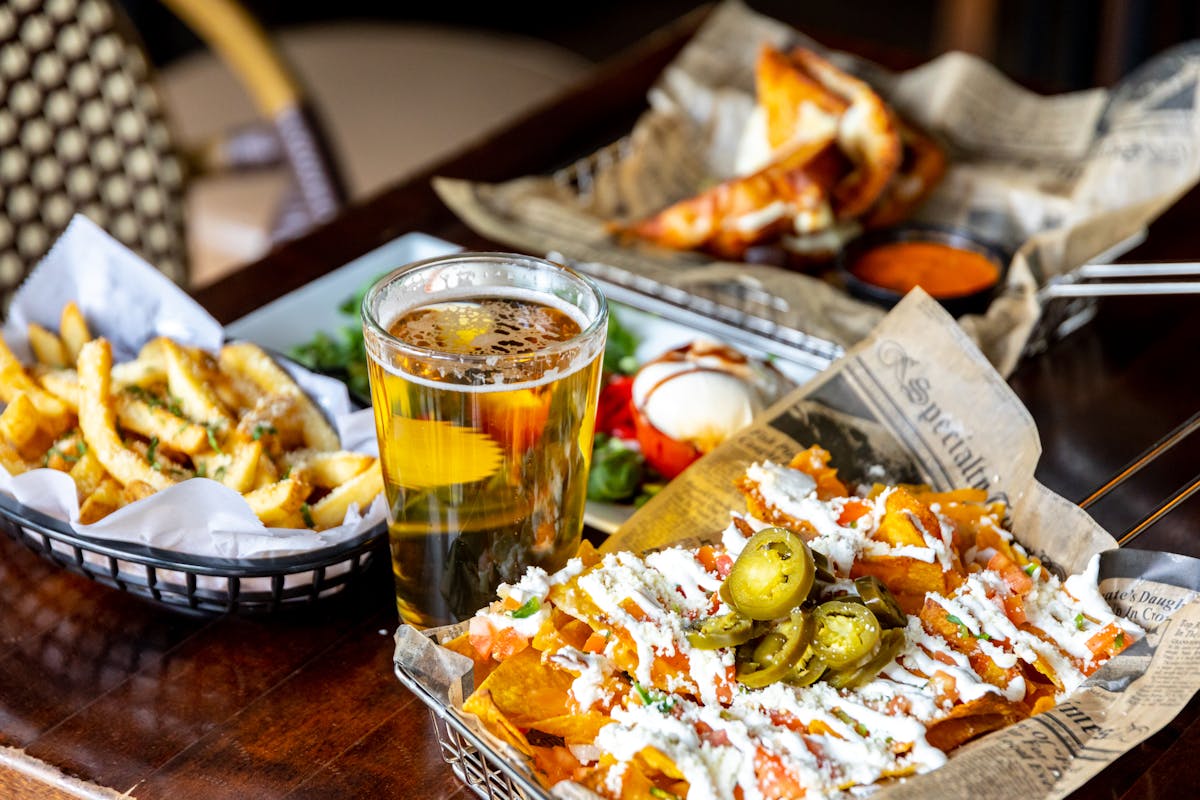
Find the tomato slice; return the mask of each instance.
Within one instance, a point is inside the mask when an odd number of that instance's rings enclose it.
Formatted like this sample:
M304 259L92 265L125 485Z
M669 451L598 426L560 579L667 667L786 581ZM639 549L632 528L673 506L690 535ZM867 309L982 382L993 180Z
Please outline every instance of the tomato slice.
M701 456L700 452L692 443L678 441L668 436L656 427L631 403L632 414L637 439L647 463L668 480L672 479Z
M623 439L634 439L636 434L633 418L632 398L633 376L617 376L610 379L601 390L598 402L596 428L597 432Z

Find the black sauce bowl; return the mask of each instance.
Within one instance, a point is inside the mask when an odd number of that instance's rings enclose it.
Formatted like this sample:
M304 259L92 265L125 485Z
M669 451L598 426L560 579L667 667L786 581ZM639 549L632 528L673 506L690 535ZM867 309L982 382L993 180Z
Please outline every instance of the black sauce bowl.
M1006 279L1010 255L1005 249L976 235L964 228L923 224L910 224L869 232L857 238L843 248L837 259L837 273L846 291L855 298L890 308L897 304L903 297L902 293L863 280L852 272L852 268L861 256L870 250L883 245L906 242L924 242L942 245L982 255L997 267L997 280L989 286L968 294L945 297L933 297L954 317L985 312Z

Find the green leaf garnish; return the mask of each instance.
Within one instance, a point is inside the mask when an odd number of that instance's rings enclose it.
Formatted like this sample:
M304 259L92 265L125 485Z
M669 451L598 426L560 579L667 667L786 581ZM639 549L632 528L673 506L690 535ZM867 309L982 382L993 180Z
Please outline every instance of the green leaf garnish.
M264 424L260 423L255 425L252 434L252 439L255 441L259 441L264 434L275 435L277 431L276 427L271 424Z
M299 510L303 521L306 526L310 528L315 528L315 523L311 513L311 509L309 503L303 503Z
M588 476L587 499L609 502L626 500L634 496L644 477L644 459L640 451L631 448L615 437L598 437L592 453L592 463Z
M157 471L161 471L162 466L157 459L157 451L159 444L159 440L157 436L153 436L150 440L148 445L146 457L152 469Z
M1075 616L1074 621L1076 629L1081 631L1084 630L1085 624L1085 618L1083 613L1079 613Z
M673 708L675 701L673 697L663 695L656 691L647 689L637 683L633 683L633 688L643 705L652 707L662 713L667 713Z
M960 635L965 637L971 635L969 628L962 620L955 615L949 614L951 615L947 615L947 620L959 627Z
M205 426L208 442L210 446L217 454L223 454L216 436L216 429L217 423L207 423Z
M836 708L832 711L837 718L846 724L852 726L856 733L864 738L869 737L869 731L863 724L854 719L841 708Z
M603 359L603 368L606 372L622 374L631 374L637 370L637 364L635 354L638 344L637 336L629 329L623 325L616 314L610 313L609 317L607 337Z
M1119 632L1114 638L1114 644L1117 649L1124 649L1125 645L1125 637L1124 632Z
M511 613L511 616L516 619L524 619L529 617L538 612L541 606L540 599L535 596L530 598L518 608Z
M1038 564L1031 563L1025 566L1024 571L1028 576L1033 577L1036 573L1038 568Z

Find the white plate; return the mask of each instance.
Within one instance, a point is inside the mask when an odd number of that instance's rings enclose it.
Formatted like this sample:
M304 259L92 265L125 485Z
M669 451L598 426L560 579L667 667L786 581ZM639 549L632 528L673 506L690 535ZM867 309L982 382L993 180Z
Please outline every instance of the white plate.
M276 300L227 326L229 337L247 339L286 355L297 345L309 341L318 330L334 334L350 322L337 310L340 304L382 274L410 262L461 250L458 246L425 234L411 232ZM830 360L732 322L724 321L597 278L609 301L612 313L638 337L640 343L636 354L639 364L703 335L732 345L753 358L770 359L781 372L799 385L827 366ZM585 512L585 523L608 534L616 530L635 510L633 505L588 502Z
M237 339L246 339L286 355L293 347L310 340L317 331L335 334L352 321L339 312L340 303L357 293L373 280L405 264L461 250L459 246L422 233L411 233L402 236L287 294L226 326L227 337Z

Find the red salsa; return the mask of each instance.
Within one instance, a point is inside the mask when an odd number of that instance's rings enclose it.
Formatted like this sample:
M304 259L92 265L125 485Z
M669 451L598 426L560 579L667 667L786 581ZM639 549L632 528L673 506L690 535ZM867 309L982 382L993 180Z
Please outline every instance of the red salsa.
M918 285L935 297L948 298L964 296L986 289L998 281L1000 273L998 265L986 256L973 251L933 242L910 241L884 244L869 250L858 257L850 266L850 272L862 281L903 294Z

